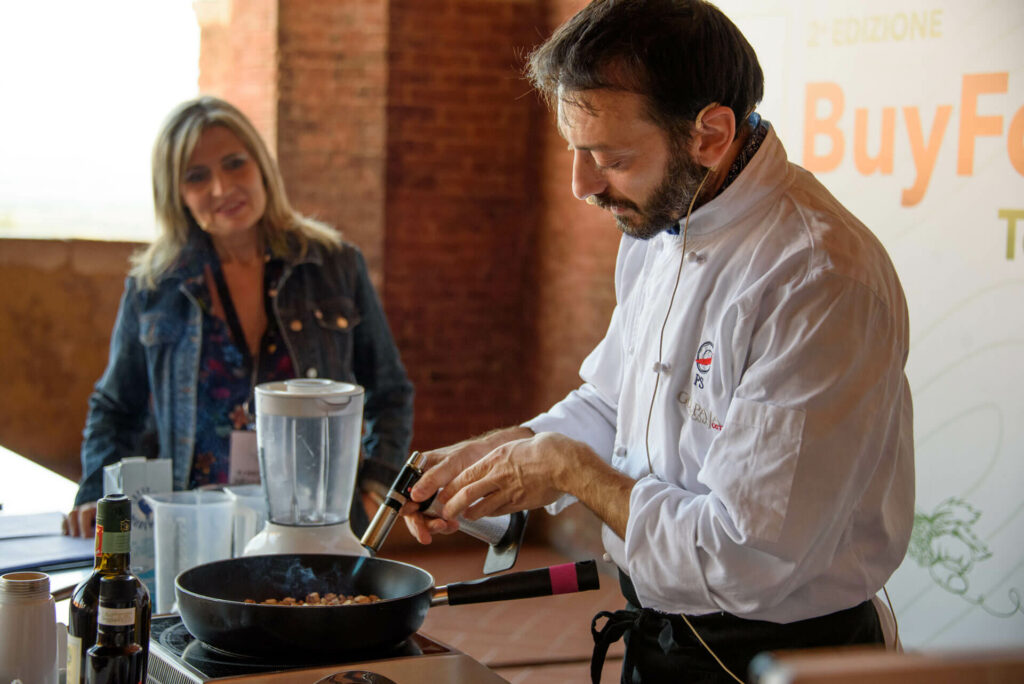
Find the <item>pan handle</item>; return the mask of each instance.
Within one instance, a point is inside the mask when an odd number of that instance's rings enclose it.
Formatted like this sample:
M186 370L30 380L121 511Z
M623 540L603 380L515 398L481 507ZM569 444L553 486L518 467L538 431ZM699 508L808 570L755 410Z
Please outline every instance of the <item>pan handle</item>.
M453 605L518 599L599 589L599 576L595 560L577 562L496 576L471 581L452 583L435 589L430 605Z

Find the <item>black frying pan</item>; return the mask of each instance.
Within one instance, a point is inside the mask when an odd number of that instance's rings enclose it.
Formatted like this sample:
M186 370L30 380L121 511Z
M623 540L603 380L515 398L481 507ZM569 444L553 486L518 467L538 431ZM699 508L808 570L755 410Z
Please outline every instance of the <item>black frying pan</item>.
M398 645L420 628L431 605L447 604L454 605L540 596L600 588L595 562L591 561L513 573L435 588L432 576L424 570L404 563L376 558L337 555L287 554L245 557L213 562L186 570L176 578L176 596L183 623L190 633L206 645L236 654L271 659L330 656L349 652L382 649ZM287 606L244 603L245 599L261 600L289 596L301 599L311 592L379 596L382 600L374 603L333 606Z

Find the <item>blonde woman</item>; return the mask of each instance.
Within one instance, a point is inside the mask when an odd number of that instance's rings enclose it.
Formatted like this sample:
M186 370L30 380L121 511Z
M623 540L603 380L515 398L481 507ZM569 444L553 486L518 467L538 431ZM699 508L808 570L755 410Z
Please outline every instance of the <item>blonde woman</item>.
M249 406L255 384L295 377L318 377L357 383L365 388L366 431L363 441L367 457L400 466L405 460L411 435L413 392L359 250L343 240L332 228L297 213L288 202L280 172L255 128L239 110L221 99L205 96L180 104L166 120L153 149L153 192L159 235L151 245L134 256L112 335L108 366L91 394L82 450L83 476L66 531L86 537L94 534L95 502L102 494L102 467L145 449L143 435L154 437L159 457L172 459L175 490L228 482L231 432L248 428L252 419ZM352 506L352 524L357 533L367 524L362 506Z

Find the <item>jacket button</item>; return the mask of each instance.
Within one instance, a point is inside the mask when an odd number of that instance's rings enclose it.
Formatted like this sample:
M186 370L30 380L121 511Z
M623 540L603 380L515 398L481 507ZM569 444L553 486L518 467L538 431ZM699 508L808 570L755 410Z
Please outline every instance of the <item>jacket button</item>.
M312 367L308 369L307 368L306 375L308 378L315 378L318 376L318 372L316 368Z
M314 315L318 320L322 320L323 318L323 314L321 310L318 309L314 311Z
M337 326L342 329L346 329L349 327L349 323L347 319L342 316L338 316L336 320Z
M268 296L274 299L277 295L277 290L275 289L269 289L268 292Z
M290 330L295 331L293 332L298 332L302 330L303 326L301 321L295 318L289 325Z

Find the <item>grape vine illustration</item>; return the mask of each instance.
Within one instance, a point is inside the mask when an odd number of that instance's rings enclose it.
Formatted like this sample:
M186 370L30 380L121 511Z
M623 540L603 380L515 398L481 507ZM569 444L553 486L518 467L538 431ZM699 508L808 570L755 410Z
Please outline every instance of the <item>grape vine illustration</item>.
M945 590L997 617L1010 617L1018 613L1024 614L1024 603L1018 590L1014 587L1008 590L1009 607L1001 610L993 608L985 595L971 592L969 575L976 565L990 558L992 554L986 543L975 534L973 527L981 516L981 512L965 500L953 497L942 501L931 514L916 512L908 554L920 566L927 569L934 582Z

